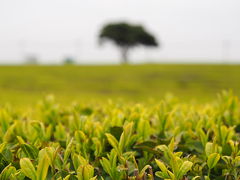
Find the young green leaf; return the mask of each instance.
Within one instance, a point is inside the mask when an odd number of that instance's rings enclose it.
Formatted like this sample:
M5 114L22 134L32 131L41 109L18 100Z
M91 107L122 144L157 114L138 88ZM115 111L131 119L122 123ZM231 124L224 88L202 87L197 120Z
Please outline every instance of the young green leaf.
M208 157L207 164L209 168L210 169L211 169L216 166L216 165L218 162L220 158L220 155L217 153L213 153L209 156Z
M72 175L68 175L64 178L62 179L64 180L69 180L71 176Z
M80 165L77 171L77 174L78 180L91 180L89 179L93 178L94 174L94 168L92 166L88 164L89 165Z
M116 138L110 134L108 133L105 134L107 138L109 143L110 143L113 148L116 148L114 149L118 151L118 142Z
M72 148L73 144L73 140L72 138L66 148L65 152L64 153L64 163L66 164L71 153Z
M107 172L110 176L111 174L111 165L108 159L107 159L103 157L101 161L100 159L100 162L105 172Z
M14 175L12 174L16 173L16 168L12 166L11 165L10 163L9 165L4 168L0 175L0 179L3 180L9 180L11 175Z
M163 172L167 172L168 170L164 164L165 163L163 163L159 160L155 159L155 161L158 166L161 170Z
M189 161L185 161L185 163L184 161L182 165L181 165L179 170L177 176L178 179L182 179L183 176L186 175L187 172L191 170L193 163Z
M37 180L37 176L36 171L31 161L29 160L31 159L26 158L22 158L20 161L20 166L23 173L29 178L33 180Z
M39 158L39 161L37 169L37 180L42 180L46 178L48 171L49 166L50 164L50 160L47 155L46 153L43 157L42 156L40 160Z

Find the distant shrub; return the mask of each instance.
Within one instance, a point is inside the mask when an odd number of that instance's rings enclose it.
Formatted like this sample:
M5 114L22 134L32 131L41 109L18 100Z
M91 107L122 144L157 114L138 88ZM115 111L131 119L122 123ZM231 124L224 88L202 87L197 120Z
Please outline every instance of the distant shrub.
M66 57L65 59L64 57L63 64L66 65L72 65L77 63L75 61L74 58L70 57Z

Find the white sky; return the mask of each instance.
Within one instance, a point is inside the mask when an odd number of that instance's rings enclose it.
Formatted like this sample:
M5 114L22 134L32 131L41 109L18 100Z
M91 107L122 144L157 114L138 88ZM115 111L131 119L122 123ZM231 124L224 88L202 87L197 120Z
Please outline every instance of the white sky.
M143 24L151 32L157 37L162 47L155 49L148 49L138 48L133 50L131 54L131 58L133 62L167 61L188 62L206 61L207 62L240 62L240 0L0 0L0 63L18 63L22 62L25 56L32 54L38 56L40 61L44 63L53 63L60 62L64 56L70 56L76 57L79 63L117 63L119 56L117 49L109 43L101 47L98 46L97 36L102 25L108 22L121 21L125 20L130 22Z

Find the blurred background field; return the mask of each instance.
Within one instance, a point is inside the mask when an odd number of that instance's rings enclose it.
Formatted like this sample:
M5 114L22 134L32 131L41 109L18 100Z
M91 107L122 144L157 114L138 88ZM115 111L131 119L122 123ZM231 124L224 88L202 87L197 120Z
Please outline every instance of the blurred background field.
M14 0L10 1L0 1L0 20L1 24L0 35L0 106L8 103L20 107L34 104L49 94L53 94L57 100L63 103L70 103L75 101L84 103L89 102L95 103L112 99L117 101L150 102L157 102L170 92L182 101L208 102L215 99L222 90L232 90L235 95L240 95L240 25L239 21L240 13L240 1L218 0L200 0L196 1L188 0L153 1L125 0L117 1L107 0L103 1L95 0L84 1L68 0L49 1L49 0L26 1Z
M199 102L205 102L216 98L216 94L223 90L232 89L236 95L240 95L240 65L201 65L197 64L193 65L167 64L150 64L146 65L135 65L83 66L72 65L58 66L0 66L0 105L8 103L15 105L29 105L34 104L40 99L49 94L54 94L59 102L69 103L76 101L80 102L95 101L105 101L109 99L139 102L152 100L157 101L164 97L168 93L170 92L181 100L187 101L191 100L195 100Z

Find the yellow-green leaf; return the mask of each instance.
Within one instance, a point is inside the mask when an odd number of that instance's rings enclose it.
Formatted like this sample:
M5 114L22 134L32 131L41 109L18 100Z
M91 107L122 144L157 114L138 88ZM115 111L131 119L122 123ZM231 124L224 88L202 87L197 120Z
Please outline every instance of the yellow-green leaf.
M155 161L160 169L161 169L162 172L167 172L168 170L164 164L165 163L163 163L159 160L155 159Z
M36 171L31 161L29 160L31 159L26 158L22 158L20 161L20 166L22 171L25 175L26 176L33 180L36 180L37 178Z
M49 164L50 166L50 161L46 153L39 161L37 169L37 180L42 180L46 178L48 172Z
M108 140L108 141L111 145L111 146L117 150L118 150L118 142L116 138L112 135L108 133L105 134Z
M214 153L210 154L209 158L208 156L207 164L209 168L210 169L211 169L216 166L216 165L218 162L220 158L220 155L217 153Z
M192 168L193 163L189 161L185 161L185 163L184 161L182 165L181 165L177 175L177 178L180 179Z

